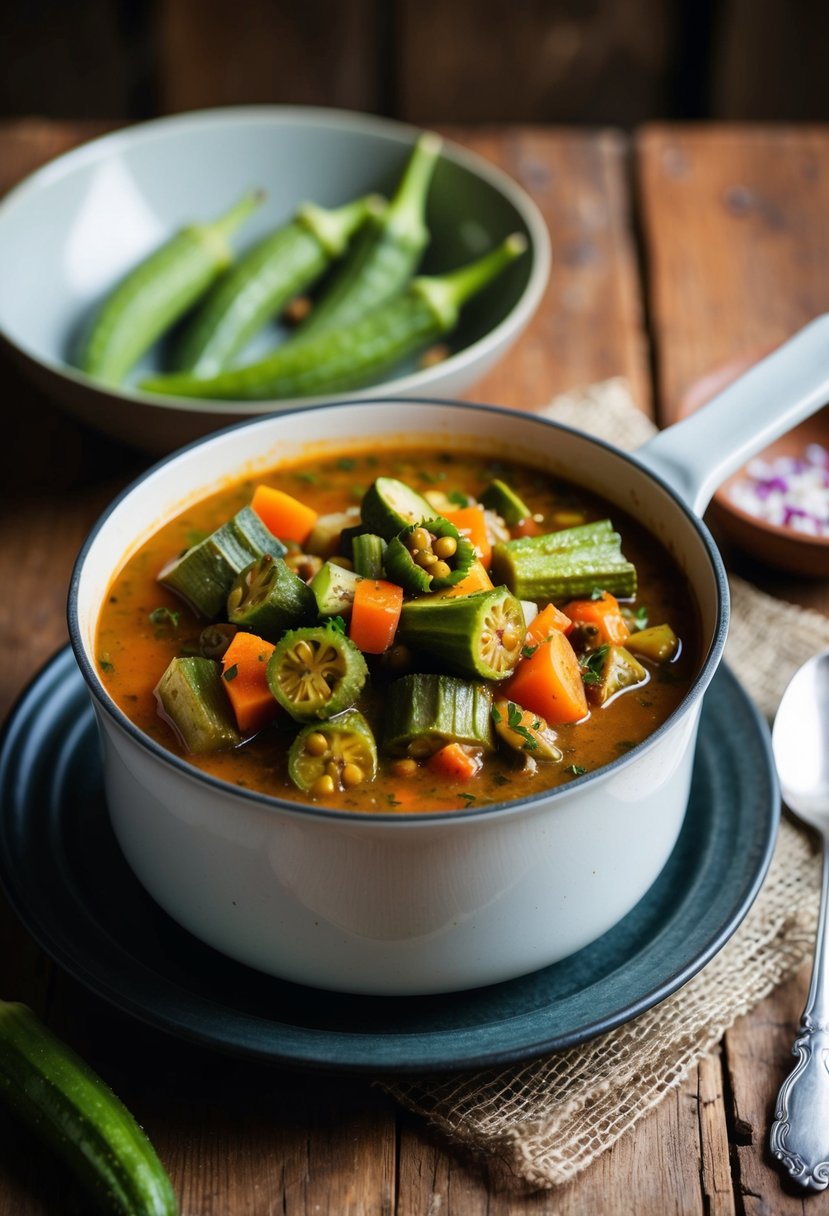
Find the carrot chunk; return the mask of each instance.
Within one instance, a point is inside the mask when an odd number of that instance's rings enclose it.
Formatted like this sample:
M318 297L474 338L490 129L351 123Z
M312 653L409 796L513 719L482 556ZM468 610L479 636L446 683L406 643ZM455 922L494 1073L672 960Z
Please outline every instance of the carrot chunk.
M386 581L365 578L356 584L349 626L349 638L362 652L370 654L382 654L391 646L399 622L403 601L403 589L397 585Z
M577 721L586 716L588 710L585 692L577 657L565 634L555 630L540 643L532 654L519 662L514 674L506 683L501 694L546 719L548 723L559 724Z
M492 547L489 539L483 507L479 505L473 505L447 513L444 517L456 527L461 534L467 537L475 549L478 556L486 569L490 566L492 558Z
M448 781L457 782L464 782L474 778L481 766L481 760L480 756L467 750L458 742L451 742L433 754L427 763L428 768Z
M617 599L607 591L603 591L600 598L573 601L565 606L563 611L574 624L587 624L597 628L599 632L599 640L610 645L623 645L630 635L630 630L621 613Z
M572 621L565 613L556 607L552 602L543 608L529 624L525 640L525 646L536 645L543 641L553 632L560 632L567 633L572 626Z
M266 667L274 648L271 643L253 634L238 631L222 657L224 684L235 715L239 730L244 736L256 733L271 721L279 711L279 706L269 688L266 677Z
M493 589L493 583L481 560L477 560L472 563L469 570L459 582L430 594L442 598L453 598L468 595L480 591Z
M254 493L250 506L269 530L282 541L295 541L301 545L305 543L318 518L318 514L315 510L283 491L264 485L258 485Z

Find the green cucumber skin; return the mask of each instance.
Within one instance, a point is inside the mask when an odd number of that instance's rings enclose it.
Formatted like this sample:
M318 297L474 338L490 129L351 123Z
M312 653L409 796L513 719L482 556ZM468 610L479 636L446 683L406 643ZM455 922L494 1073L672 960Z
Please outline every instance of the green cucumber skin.
M489 688L484 684L445 675L417 673L397 679L390 687L385 711L383 751L392 755L404 755L411 742L421 739L433 740L437 746L452 742L480 746L486 751L494 751L495 743L491 712L492 698Z
M523 611L517 598L505 586L454 598L435 599L415 599L404 603L397 632L397 639L439 663L440 667L455 675L476 679L494 680L507 678L510 672L496 672L480 658L478 640L486 614L491 606L508 601L515 602L514 617L523 629Z
M126 1216L178 1216L178 1203L170 1181L152 1145L125 1106L93 1070L39 1021L28 1007L16 1002L0 1002L0 1095L12 1112L28 1125L67 1164L104 1210Z
M227 597L237 576L254 560L266 554L279 559L287 552L286 546L269 531L250 507L243 507L235 516L200 543L166 565L158 576L158 580L187 602L197 614L213 620L225 610Z
M232 710L224 687L218 664L213 660L195 656L172 659L155 688L155 695L164 717L176 731L188 752L202 754L237 746L242 740L235 727Z
M597 545L560 554L538 554L526 551L509 551L508 545L496 545L493 554L492 573L493 579L506 584L517 598L537 602L559 601L588 596L598 587L620 598L635 596L637 584L636 568L615 547Z
M486 509L497 512L509 527L516 525L531 515L530 509L510 486L497 477L486 488L481 496L481 503Z
M539 556L546 556L586 548L592 545L611 545L618 549L621 544L621 538L608 518L532 537L523 537L499 544L511 552L530 553Z

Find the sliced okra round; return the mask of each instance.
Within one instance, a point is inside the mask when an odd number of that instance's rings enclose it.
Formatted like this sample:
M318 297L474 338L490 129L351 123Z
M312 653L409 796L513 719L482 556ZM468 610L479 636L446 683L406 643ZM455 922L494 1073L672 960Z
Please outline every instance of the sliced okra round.
M270 641L276 641L286 629L314 618L316 614L316 601L313 593L303 581L282 559L265 554L245 568L236 578L228 595L227 610L230 622Z
M320 797L356 787L374 780L377 772L377 748L371 728L365 718L358 710L350 709L324 722L309 724L302 729L294 740L288 754L288 774L297 788Z
M359 649L342 633L330 625L302 628L289 631L278 642L268 663L266 672L268 683L275 698L294 719L301 722L329 719L353 705L361 693L367 677L367 666Z
M384 565L387 577L411 594L420 594L454 585L467 574L475 558L475 550L468 538L462 536L454 525L441 517L422 520L401 530L388 544L384 557Z

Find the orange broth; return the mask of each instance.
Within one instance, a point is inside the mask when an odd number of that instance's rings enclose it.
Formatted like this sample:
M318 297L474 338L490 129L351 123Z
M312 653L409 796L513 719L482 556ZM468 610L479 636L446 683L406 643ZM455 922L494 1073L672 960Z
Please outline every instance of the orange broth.
M622 551L638 570L636 605L646 606L650 625L669 623L681 640L680 652L670 664L648 664L650 681L623 693L579 723L555 727L564 760L537 764L535 772L525 771L521 757L504 749L486 757L480 773L462 784L441 780L424 764L408 777L397 776L382 752L383 687L388 681L382 658L367 656L371 676L357 704L376 731L381 768L375 781L319 799L297 789L287 776L286 753L299 727L282 712L276 722L232 751L185 756L192 765L225 781L286 800L370 812L421 812L477 806L519 798L566 783L621 756L655 730L681 702L698 666L698 629L694 601L687 582L669 554L640 525L600 499L527 465L431 449L325 458L281 468L225 488L184 511L156 533L127 562L115 578L100 613L96 652L101 678L119 708L148 736L175 754L184 755L171 726L159 716L153 690L172 657L193 651L205 622L155 580L166 561L218 527L250 501L257 483L282 488L324 515L358 505L365 490L378 475L397 477L422 493L432 490L478 497L493 476L505 480L543 521L543 531L608 517L622 536ZM155 625L149 617L161 607L177 616Z

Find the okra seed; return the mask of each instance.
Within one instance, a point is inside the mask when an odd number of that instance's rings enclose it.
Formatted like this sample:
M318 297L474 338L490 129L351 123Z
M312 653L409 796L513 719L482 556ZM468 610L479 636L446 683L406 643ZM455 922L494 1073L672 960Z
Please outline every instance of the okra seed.
M433 551L439 558L444 559L453 556L457 551L457 542L455 538L451 536L437 538L433 546Z
M333 793L335 789L335 785L334 780L331 776L326 774L316 779L311 787L311 793L315 796L325 796Z
M430 551L418 551L413 557L415 564L425 569L434 566L438 561L437 555Z
M308 642L303 639L297 643L294 653L297 661L307 666L314 662L314 652Z
M406 757L395 761L391 767L395 776L402 778L407 778L411 777L417 772L418 766L416 760L410 757Z
M519 642L519 635L514 625L508 623L502 631L501 638L503 645L508 649L512 648Z
M305 746L305 751L310 755L318 757L324 755L328 748L328 743L325 735L320 732L313 732L306 737Z
M326 774L334 781L338 780L340 776L340 771L336 762L333 759L328 761L325 767Z
M444 579L449 577L452 573L451 568L445 561L438 560L431 568L431 573L434 578Z
M341 776L342 783L345 788L352 788L360 784L364 779L364 773L358 764L348 763L344 765Z
M415 529L410 535L409 541L410 547L420 550L431 550L432 544L432 535L424 528L420 527Z

